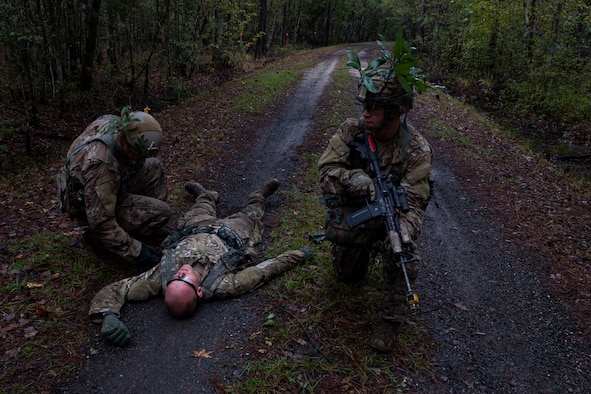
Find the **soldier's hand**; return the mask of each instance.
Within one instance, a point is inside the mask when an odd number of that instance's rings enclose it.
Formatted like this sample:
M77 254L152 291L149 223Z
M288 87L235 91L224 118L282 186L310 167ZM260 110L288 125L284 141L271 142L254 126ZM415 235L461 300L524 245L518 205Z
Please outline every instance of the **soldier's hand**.
M118 316L114 314L108 314L104 316L101 328L101 335L110 343L116 346L120 347L124 347L129 343L131 336L128 329Z
M305 247L299 250L304 253L304 257L306 261L309 261L313 259L314 254L313 250L309 247Z
M355 197L360 198L364 198L369 197L372 202L375 198L375 189L374 184L372 180L369 175L362 171L358 171L353 174L350 178L349 185L349 192Z
M410 234L410 225L405 221L404 220L400 220L400 224L401 236L403 243L411 243L412 241Z
M160 252L154 247L150 245L142 243L142 247L140 253L136 259L136 263L140 265L152 267L160 262Z

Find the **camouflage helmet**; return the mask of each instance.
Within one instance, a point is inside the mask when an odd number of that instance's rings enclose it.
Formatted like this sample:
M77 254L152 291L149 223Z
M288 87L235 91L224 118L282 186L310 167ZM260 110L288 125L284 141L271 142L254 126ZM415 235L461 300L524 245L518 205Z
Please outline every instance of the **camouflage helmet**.
M402 113L406 113L412 108L413 102L413 93L405 91L399 81L395 78L387 79L381 75L375 75L371 77L376 93L372 93L366 85L369 81L361 79L359 85L357 98L361 103L372 102L382 106L397 106Z
M129 113L129 117L130 121L124 132L127 142L134 152L135 152L146 158L156 156L158 153L163 139L161 127L154 117L147 113L139 111Z

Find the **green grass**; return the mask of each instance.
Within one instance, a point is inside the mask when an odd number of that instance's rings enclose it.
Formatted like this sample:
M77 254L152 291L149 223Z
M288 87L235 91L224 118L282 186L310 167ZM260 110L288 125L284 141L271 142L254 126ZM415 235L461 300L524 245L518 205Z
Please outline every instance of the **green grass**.
M18 354L19 363L2 374L1 378L16 382L25 369L35 366L40 369L38 373L56 376L69 373L77 367L84 355L75 353L64 363L64 348L75 352L88 338L86 330L80 329L80 319L84 317L90 300L83 296L88 294L87 284L97 281L108 282L112 280L112 271L83 249L72 245L72 239L70 235L39 232L12 245L7 250L16 257L5 267L10 274L4 276L4 282L0 292L0 313L7 323L10 329L6 331L2 351L9 360ZM11 346L11 338L24 338L27 344L16 349ZM23 382L12 388L17 392L28 392L27 383Z
M272 103L284 92L295 85L301 79L301 74L296 70L269 70L237 81L238 88L243 92L229 103L231 108L236 111L243 113L260 113L265 112Z
M452 126L450 126L438 120L433 120L435 130L437 130L433 133L435 137L440 137L448 141L453 143L464 147L468 147L472 145L470 141L469 135L460 132Z

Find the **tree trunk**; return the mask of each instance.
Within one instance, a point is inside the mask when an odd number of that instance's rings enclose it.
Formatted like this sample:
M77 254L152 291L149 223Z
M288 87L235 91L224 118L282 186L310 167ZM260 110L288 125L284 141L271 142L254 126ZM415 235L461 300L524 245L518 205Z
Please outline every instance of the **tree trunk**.
M331 15L331 6L330 2L327 2L325 18L325 25L324 30L325 28L324 41L324 45L328 45L330 41L330 29L331 25L330 21Z
M266 50L266 29L267 7L267 0L260 0L260 5L258 25L258 29L257 34L263 33L257 40L255 52L255 59L257 59L261 56L265 54Z
M87 16L87 36L84 54L82 58L82 64L80 82L80 87L82 91L90 90L92 86L93 77L94 61L98 36L98 29L101 4L101 0L92 0L92 6L88 9Z
M534 38L536 35L536 0L527 1L529 0L524 0L524 39L527 53L528 65L531 66L533 62L533 52Z

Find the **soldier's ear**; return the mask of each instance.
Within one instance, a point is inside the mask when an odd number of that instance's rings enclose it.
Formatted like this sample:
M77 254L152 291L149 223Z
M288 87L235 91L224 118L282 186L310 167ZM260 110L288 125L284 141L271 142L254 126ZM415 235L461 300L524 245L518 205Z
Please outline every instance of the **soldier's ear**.
M391 110L391 114L393 117L395 116L399 116L403 113L402 112L398 106L393 106Z

